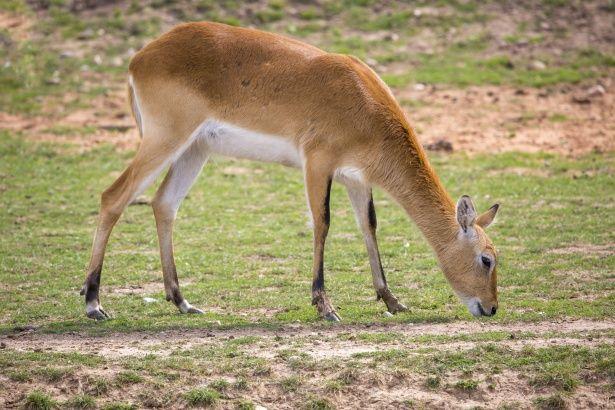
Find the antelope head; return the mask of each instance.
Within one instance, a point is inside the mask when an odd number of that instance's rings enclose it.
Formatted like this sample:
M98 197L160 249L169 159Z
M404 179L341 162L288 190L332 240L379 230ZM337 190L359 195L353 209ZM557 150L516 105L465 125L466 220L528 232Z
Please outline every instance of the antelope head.
M475 317L495 315L498 306L497 295L497 252L484 230L494 221L499 205L495 204L485 212L478 215L470 197L463 195L456 205L456 217L458 225L458 234L448 249L442 262L442 267L446 276L454 290L472 314Z

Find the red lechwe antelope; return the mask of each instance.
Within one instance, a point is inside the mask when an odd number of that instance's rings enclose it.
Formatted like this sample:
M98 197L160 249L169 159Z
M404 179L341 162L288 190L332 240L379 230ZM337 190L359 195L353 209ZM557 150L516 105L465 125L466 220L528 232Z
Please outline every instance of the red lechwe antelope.
M142 140L135 157L119 178L102 194L100 215L84 290L88 317L101 320L107 317L98 300L104 253L111 231L126 206L168 166L168 172L152 202L157 228L166 296L184 313L202 313L181 295L173 256L172 229L177 210L210 154L279 163L303 169L308 205L312 215L314 233L312 301L323 318L336 321L340 319L325 293L323 265L324 248L329 226L329 194L333 179L345 186L366 244L377 298L382 299L391 313L407 310L388 289L381 263L376 238L376 220L371 187L376 184L387 191L407 212L433 247L446 278L474 316L493 315L497 310L496 253L484 230L495 218L498 204L478 216L469 197L463 196L455 206L432 168L405 115L388 88L369 67L354 57L329 53L290 38L255 30L205 22L180 25L152 42L136 54L130 63L129 97Z

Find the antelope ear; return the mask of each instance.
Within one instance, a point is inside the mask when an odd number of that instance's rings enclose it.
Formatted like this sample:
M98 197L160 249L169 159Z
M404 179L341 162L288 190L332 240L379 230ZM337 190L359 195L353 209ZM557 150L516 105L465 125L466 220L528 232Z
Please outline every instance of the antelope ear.
M467 229L472 226L475 222L477 215L474 205L470 197L464 194L459 200L457 204L456 210L456 214L457 220L464 232L467 232Z
M477 224L483 228L485 228L489 226L494 220L496 216L497 212L499 208L499 204L496 203L483 213L476 219L476 224Z

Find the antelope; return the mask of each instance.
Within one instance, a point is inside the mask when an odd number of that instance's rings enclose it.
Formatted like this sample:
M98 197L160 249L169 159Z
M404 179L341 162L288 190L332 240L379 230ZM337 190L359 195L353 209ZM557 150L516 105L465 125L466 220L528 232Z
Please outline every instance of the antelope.
M135 157L118 179L102 193L99 219L86 278L81 294L85 296L87 317L99 320L109 318L99 302L99 290L105 249L111 232L126 206L168 167L168 171L152 202L158 236L166 299L174 303L181 313L203 313L181 295L173 253L172 230L178 207L211 154L277 163L302 169L313 228L312 302L321 317L333 321L341 320L325 292L323 257L330 220L329 199L332 181L345 185L367 249L377 300L382 299L391 314L407 310L388 288L379 253L376 236L377 221L372 194L372 186L380 186L399 203L419 228L435 252L441 269L455 292L475 317L496 314L497 304L496 274L497 252L484 230L492 223L498 210L497 203L479 216L470 197L463 195L455 205L434 171L405 114L384 82L364 63L352 56L329 53L299 41L272 33L209 22L180 24L150 43L134 55L129 66L128 94L131 107L141 138Z

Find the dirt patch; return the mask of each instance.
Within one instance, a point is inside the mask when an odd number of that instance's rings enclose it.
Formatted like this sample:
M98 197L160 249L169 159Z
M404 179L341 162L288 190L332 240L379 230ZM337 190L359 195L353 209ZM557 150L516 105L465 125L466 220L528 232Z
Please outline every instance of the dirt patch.
M420 139L424 145L434 144L443 140L450 142L454 150L473 152L506 152L510 151L531 152L552 152L574 156L594 151L607 152L615 150L615 104L611 90L594 98L587 104L578 104L573 101L574 96L586 91L587 86L563 86L550 90L487 86L462 89L442 89L434 87L421 88L409 87L394 93L406 108L411 122L416 128Z
M23 116L0 111L0 130L9 130L20 134L29 140L62 144L67 144L79 152L87 151L105 144L111 144L122 150L131 150L136 149L140 140L138 132L130 115L124 92L117 91L105 96L100 96L92 99L90 108L77 110L65 116L60 113L49 113L44 116Z
M457 337L487 332L509 332L513 335L520 333L531 333L539 336L551 333L595 332L615 330L615 321L600 321L578 320L575 321L554 321L530 323L495 324L471 322L458 322L437 324L377 325L372 326L358 325L322 326L287 325L275 330L257 327L246 329L232 329L228 330L210 329L197 330L121 333L109 334L103 337L72 334L51 335L34 332L24 332L2 336L0 338L8 347L18 350L75 351L97 353L106 352L112 357L128 354L148 354L156 346L171 343L177 348L206 343L217 343L221 340L231 340L252 335L267 340L283 338L289 340L318 340L317 347L305 347L306 351L312 351L315 356L349 356L353 354L380 349L384 346L406 348L419 348L432 343L445 348L471 347L475 342L437 342L405 344L393 341L385 343L371 343L363 342L359 339L347 340L350 336L358 334L376 336L386 333L399 334L403 339L421 336L438 336ZM538 338L506 341L509 346L537 345L543 346L551 340L555 343L584 345L591 344L591 340L580 338L565 338L554 336L545 340Z
M9 31L13 40L21 41L26 40L30 37L29 31L32 25L32 21L22 14L16 14L0 11L0 30L4 30Z
M18 383L2 375L0 381L18 394L9 395L0 389L0 404L20 403L24 393L38 387L62 399L68 399L77 392L90 391L90 377L115 381L130 360L156 357L159 362L202 352L220 351L234 344L246 357L265 360L264 373L249 380L249 397L255 403L272 408L291 408L305 398L284 387L285 380L295 380L303 394L313 398L325 394L328 401L338 408L354 408L359 401L364 407L391 409L410 407L439 408L485 406L491 408L513 403L516 407L529 408L537 395L550 395L555 390L550 387L533 388L528 382L528 375L507 369L499 373L475 371L471 374L454 371L441 375L436 388L428 386L426 374L406 369L390 369L374 366L372 359L374 353L398 350L408 356L419 355L427 349L443 352L463 352L489 344L514 350L555 346L590 348L615 342L615 321L576 320L529 323L496 324L468 322L434 324L365 326L289 325L276 329L259 328L235 330L204 330L116 333L98 337L72 333L55 335L26 332L1 337L4 348L22 352L43 352L92 354L106 359L103 367L86 366L72 371L60 382L45 384L39 381ZM564 398L574 408L607 408L610 398L601 379L580 386ZM221 379L221 375L214 372L198 377L190 377L190 382L180 391L172 385L169 393L181 398L185 390ZM145 399L139 392L138 385L126 385L108 395L105 400ZM481 332L504 331L514 335L524 331L526 336L495 341L481 340ZM231 400L246 394L230 389L224 394ZM168 404L167 408L183 408L181 400ZM471 380L471 388L458 387L462 380ZM475 341L446 339L454 337L474 337ZM418 336L434 336L419 342L410 339ZM247 336L256 336L256 339L240 339ZM181 366L170 373L182 372ZM231 384L237 380L224 377ZM351 361L360 365L346 366ZM386 341L377 341L384 336Z
M405 107L411 122L416 129L420 140L426 146L440 147L445 141L455 151L478 152L552 152L572 156L582 155L591 152L609 152L615 150L615 102L611 91L608 87L605 94L592 98L589 104L578 104L573 101L573 96L585 91L588 86L562 86L555 90L523 89L508 87L472 87L465 89L447 89L432 87L421 89L411 86L394 92ZM0 112L0 128L20 132L27 138L32 140L73 144L80 150L88 150L103 144L112 144L123 150L137 148L139 140L138 133L129 114L122 92L115 92L92 100L93 108L76 111L63 118L43 117L24 117ZM255 172L241 167L226 167L223 172L229 175L243 175ZM523 174L528 171L519 169L518 173ZM85 135L81 129L89 130Z
M559 254L569 254L573 253L588 254L595 256L610 256L615 254L615 244L602 245L584 244L580 244L562 248L551 249L548 253Z
M109 287L108 292L112 294L127 295L149 295L158 293L162 293L164 291L164 287L163 282L159 281L157 282L153 282L145 283L137 285L132 285L120 287Z

